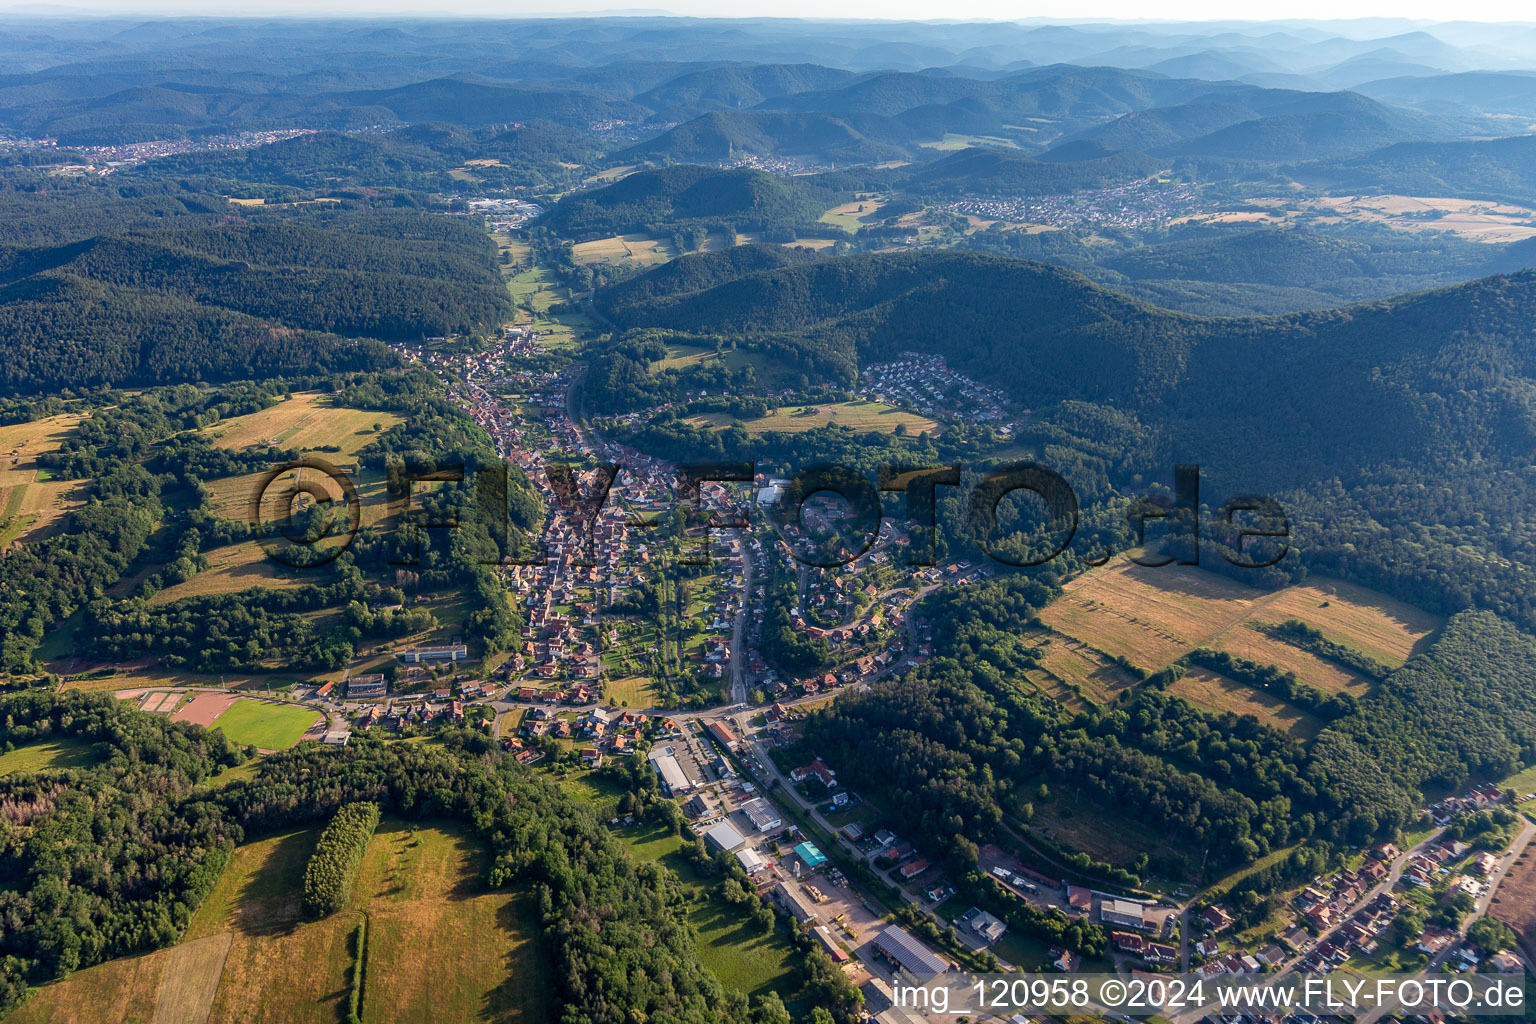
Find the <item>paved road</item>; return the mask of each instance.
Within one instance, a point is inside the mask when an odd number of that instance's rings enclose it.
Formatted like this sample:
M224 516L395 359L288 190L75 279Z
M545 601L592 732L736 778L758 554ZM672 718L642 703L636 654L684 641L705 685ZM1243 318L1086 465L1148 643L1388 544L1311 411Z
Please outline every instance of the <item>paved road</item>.
M1490 876L1487 891L1478 901L1475 909L1458 928L1458 938L1437 955L1414 978L1423 978L1432 971L1440 969L1460 945L1472 923L1484 916L1491 905L1500 885L1521 853L1536 835L1536 826L1522 816L1522 828ZM1392 1003L1377 1008L1357 1019L1357 1024L1373 1024L1388 1012L1398 1008L1398 1004Z
M732 681L731 704L744 704L748 701L746 679L746 650L745 639L751 605L751 594L753 563L749 540L746 531L737 531L743 559L741 605L733 628L731 649Z

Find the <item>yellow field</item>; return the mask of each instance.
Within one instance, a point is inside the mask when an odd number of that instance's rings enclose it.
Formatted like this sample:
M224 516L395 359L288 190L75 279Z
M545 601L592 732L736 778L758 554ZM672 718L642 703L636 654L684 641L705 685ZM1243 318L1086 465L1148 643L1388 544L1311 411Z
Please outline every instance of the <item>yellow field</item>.
M1044 624L1108 655L1121 657L1150 672L1165 668L1196 646L1210 647L1295 672L1301 681L1328 691L1364 690L1370 681L1296 647L1265 636L1246 624L1302 618L1338 641L1398 665L1438 624L1438 619L1360 588L1325 582L1274 592L1260 592L1231 580L1188 567L1144 568L1122 560L1068 582L1061 597L1040 613Z
M232 934L222 933L172 947L165 962L155 1010L154 1024L206 1024L232 942Z
M1369 688L1371 680L1343 668L1308 651L1274 639L1244 625L1228 631L1211 645L1239 657L1275 666L1283 670L1292 672L1303 682L1329 692L1349 691L1358 695Z
M64 981L44 987L5 1020L5 1024L147 1024L154 1020L160 981L170 950L160 950L143 956L111 961L72 975Z
M897 425L904 423L909 433L915 435L924 432L937 433L939 425L935 420L878 402L858 400L807 406L789 406L776 409L767 416L741 421L746 430L752 434L771 432L799 433L831 424L849 427L857 431L889 433L895 430ZM723 429L735 421L728 413L707 413L689 417L687 421L697 426L707 426Z
M1264 621L1280 622L1289 619L1298 619L1324 632L1329 638L1364 654L1389 667L1398 667L1426 646L1429 636L1443 625L1443 618L1347 582L1315 577L1305 585L1288 588L1269 604L1260 618Z
M629 266L651 266L666 262L676 255L669 243L640 234L629 234L584 242L573 246L573 255L577 263L605 263Z
M1193 668L1168 688L1173 694L1215 711L1254 716L1266 724L1304 740L1314 738L1324 724L1313 715L1269 694L1202 668Z
M819 221L852 231L857 231L868 221L877 217L879 210L889 201L887 197L872 197L860 198L833 208L821 215Z
M717 357L714 347L697 346L678 344L672 344L667 347L667 357L650 365L652 370L671 370L714 361Z
M235 592L256 587L267 589L287 589L305 586L314 581L317 574L290 569L270 558L262 547L253 540L244 543L213 549L207 553L209 568L185 582L161 590L150 599L149 604L153 606L196 596Z
M265 410L225 420L203 429L219 448L234 449L272 444L280 448L308 451L327 446L340 447L340 453L330 453L337 459L353 459L358 451L377 437L373 428L376 423L386 430L402 421L403 417L387 412L350 409L331 405L329 397L316 392L298 394Z
M284 514L284 497L289 500L302 472L304 484L313 484L336 504L338 514L344 507L342 487L326 474L311 470L292 470L268 482L266 471L222 478L207 483L210 507L221 517L241 522L250 522L253 518L253 502L258 495L263 497L259 515L262 521L276 520ZM346 475L357 489L363 526L372 526L382 522L391 514L385 477L380 473L364 471L354 477L349 471L352 463L333 464ZM413 486L413 492L419 493L427 488L424 483ZM210 561L215 560L215 552L209 552Z
M364 1021L382 1023L471 1021L540 1024L551 1017L546 977L536 939L535 910L531 896L504 892L484 893L479 886L485 867L482 851L458 831L419 827L413 834L403 824L386 822L370 845L354 891L354 905L364 905L370 917Z
M82 418L79 414L69 413L24 423L0 426L0 550L14 541L26 542L41 539L53 531L65 513L81 504L82 482L39 480L38 456L57 450L64 439L74 432Z
M542 1024L552 1016L530 896L480 890L485 853L456 826L407 828L402 822L386 822L370 843L347 909L315 923L303 919L299 900L304 866L318 836L318 829L288 833L242 845L177 947L142 957L103 964L42 989L8 1020L22 1024L182 1024L195 1018L187 1013L203 997L198 983L217 986L208 1023L334 1024L344 1013L351 956L350 937L362 912L370 917L363 1019L382 1024L429 1024L487 1021L497 1024Z
M1287 199L1259 198L1247 200L1251 205L1274 207L1274 213L1249 213L1248 219L1273 222L1312 221L1321 224L1367 222L1383 224L1395 230L1411 232L1451 232L1472 241L1495 244L1517 241L1536 236L1536 209L1527 206L1483 200L1387 194L1360 196L1325 196L1296 203L1296 208L1286 209ZM1221 219L1230 221L1245 215L1232 212L1219 215ZM1190 220L1212 220L1217 218L1211 215L1198 215Z
M1086 645L1067 637L1050 637L1042 646L1042 664L1049 674L1064 683L1081 687L1083 695L1098 703L1106 703L1135 682L1125 670L1107 661L1097 652Z
M965 135L946 132L942 139L921 143L920 147L940 151L956 151L976 147L984 147L1018 149L1017 143L1003 137Z

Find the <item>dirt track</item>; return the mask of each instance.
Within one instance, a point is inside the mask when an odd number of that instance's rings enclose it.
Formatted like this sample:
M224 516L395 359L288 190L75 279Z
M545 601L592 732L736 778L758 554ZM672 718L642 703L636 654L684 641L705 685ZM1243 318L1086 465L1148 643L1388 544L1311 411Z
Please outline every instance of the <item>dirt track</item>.
M236 699L236 695L217 693L200 693L173 715L173 721L188 722L210 727L214 722L229 706Z

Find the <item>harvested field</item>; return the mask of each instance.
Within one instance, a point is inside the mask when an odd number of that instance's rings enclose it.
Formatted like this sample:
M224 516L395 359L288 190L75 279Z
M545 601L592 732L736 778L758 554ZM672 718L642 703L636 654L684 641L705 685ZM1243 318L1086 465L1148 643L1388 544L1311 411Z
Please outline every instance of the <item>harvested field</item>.
M1294 672L1301 681L1331 692L1366 690L1371 681L1331 662L1247 627L1249 622L1276 622L1299 617L1331 637L1396 666L1422 645L1441 620L1363 589L1330 582L1266 593L1195 568L1170 566L1151 569L1120 561L1074 579L1065 586L1063 596L1042 611L1041 620L1052 629L1110 656L1122 657L1143 670L1157 671L1173 663L1194 647L1206 646Z
M1179 697L1214 711L1254 716L1264 723L1300 739L1310 740L1321 730L1323 723L1313 715L1263 691L1202 668L1193 668L1168 688Z
M1520 938L1521 947L1529 961L1536 961L1536 843L1528 843L1518 856L1500 884L1489 912L1494 917L1511 926Z
M865 226L866 221L876 218L882 206L888 201L884 197L868 196L834 207L821 215L819 221L850 231L856 231Z
M1128 672L1107 660L1095 650L1069 637L1060 636L1049 639L1042 647L1042 665L1049 674L1068 686L1080 686L1083 695L1098 703L1106 703L1135 682Z
M1041 619L1050 627L1113 656L1123 657L1140 667L1154 671L1166 667L1190 649L1205 643L1213 636L1243 621L1265 594L1213 575L1193 572L1171 566L1150 569L1123 562L1079 577L1066 584L1063 596L1041 612Z
M292 492L301 484L314 486L341 511L344 507L344 494L340 485L323 472L299 469L290 471L269 480L270 470L222 478L208 483L210 505L218 515L239 522L256 522L253 504L259 496L262 502L259 513L261 521L277 520L285 514L285 504L292 502ZM376 525L385 520L390 513L386 482L383 473L363 472L352 474L349 463L335 465L357 488L363 526ZM240 551L263 552L254 542L229 546L235 553L221 556L241 560ZM209 552L211 562L218 552Z
M6 1024L146 1024L155 1020L160 983L172 950L161 950L142 956L110 961L71 975L63 980L43 986L25 1003L6 1018Z
M1258 618L1267 622L1297 619L1320 630L1331 639L1364 654L1389 667L1399 667L1410 657L1428 646L1428 637L1443 625L1443 618L1344 581L1314 578L1305 585L1288 588L1277 596Z
M334 445L342 450L333 457L350 460L363 447L376 437L373 427L376 423L386 429L403 421L399 415L382 411L349 409L332 405L328 396L315 392L304 392L261 411L231 418L209 426L203 430L220 448L233 449L270 445L286 449L313 450Z
M53 480L36 464L38 456L58 449L63 440L74 432L83 417L70 413L18 424L0 426L0 550L14 542L26 543L42 539L56 531L66 513L83 502L84 482Z
M153 1024L206 1024L231 944L232 934L224 933L173 947L165 960Z
M580 243L573 246L573 256L577 263L603 263L626 266L646 267L666 262L676 255L667 242L641 234L626 234Z
M188 722L205 726L212 726L216 719L225 712L236 699L233 694L211 693L198 693L172 717L174 721Z
M905 425L909 434L916 435L923 432L938 433L939 424L927 417L874 401L852 400L806 406L789 406L778 408L766 416L740 421L741 425L752 435L770 432L800 433L832 424L849 427L856 431L890 433L900 424ZM738 421L727 413L703 413L687 418L691 424L722 429Z
M1272 665L1295 674L1299 680L1329 692L1352 692L1358 695L1369 689L1372 680L1305 650L1271 638L1245 626L1227 632L1211 645L1232 654L1254 661Z
M298 588L313 583L316 573L292 569L272 559L263 547L254 540L213 549L207 552L208 568L184 582L167 587L150 598L149 605L154 606L198 596L236 592L259 587L266 590Z

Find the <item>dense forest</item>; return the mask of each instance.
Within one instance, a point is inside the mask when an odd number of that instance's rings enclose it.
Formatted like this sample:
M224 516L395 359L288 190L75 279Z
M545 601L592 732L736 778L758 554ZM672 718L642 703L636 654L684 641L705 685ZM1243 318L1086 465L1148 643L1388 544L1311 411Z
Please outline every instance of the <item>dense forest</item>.
M88 227L71 219L69 204L39 215L49 230L70 241L0 249L0 382L11 388L253 378L285 373L336 373L390 366L397 359L376 341L406 341L492 329L511 317L511 304L495 267L489 240L476 226L429 214L350 204L302 213L243 212L233 223L183 196L172 200L181 211L149 228L153 212L136 213L132 202L116 214L122 225L115 234L86 234ZM113 196L104 189L66 192L81 217L88 217ZM24 193L0 200L25 216L33 208Z
M612 185L568 195L547 212L536 224L576 241L633 232L662 235L693 229L707 233L729 227L736 231L762 231L775 241L793 241L795 229L815 225L822 213L844 201L849 194L829 187L749 169L719 170L693 165L680 165L630 174ZM828 225L809 228L815 234L826 234Z

